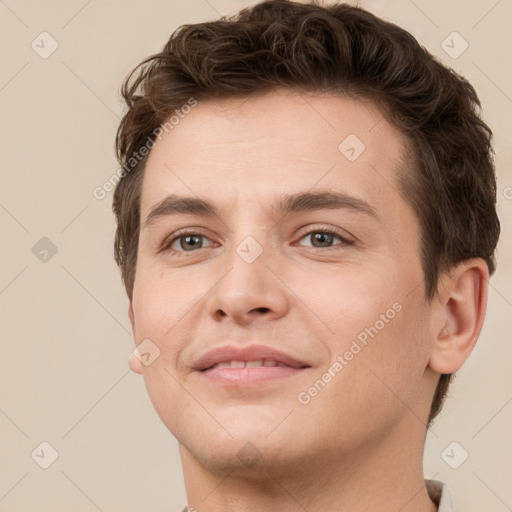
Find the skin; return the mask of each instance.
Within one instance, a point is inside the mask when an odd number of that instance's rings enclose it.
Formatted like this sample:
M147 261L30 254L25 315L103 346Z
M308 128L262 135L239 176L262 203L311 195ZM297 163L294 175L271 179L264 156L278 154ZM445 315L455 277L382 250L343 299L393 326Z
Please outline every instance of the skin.
M486 308L488 272L484 261L477 258L460 263L439 280L439 293L431 303L425 299L420 256L420 227L414 212L398 191L397 171L406 142L372 102L339 97L278 90L249 97L201 101L175 128L159 140L148 158L141 199L142 225L153 207L170 194L208 199L220 209L218 218L186 214L162 216L140 233L135 283L129 313L136 345L148 337L161 353L148 367L132 355L130 367L142 376L157 413L179 443L189 507L201 512L272 510L428 512L436 510L423 485L422 460L428 414L439 374L458 371L471 352L481 330ZM293 377L254 387L225 388L209 382L192 367L197 357L213 347L229 343L242 346L253 342L278 348L311 365ZM337 208L277 215L269 208L281 194L323 190L342 192L363 200L374 208L381 221L357 211ZM329 369L365 328L371 326L397 302L402 308L307 405L296 399ZM349 134L356 134L367 148L351 162L337 148ZM238 245L251 235L264 251L250 264L237 254ZM185 227L203 236L193 242L177 238L164 252L157 252L160 243ZM315 235L330 227L338 230L351 244L334 236L328 245L315 245ZM250 467L238 457L247 442L255 446L256 462Z

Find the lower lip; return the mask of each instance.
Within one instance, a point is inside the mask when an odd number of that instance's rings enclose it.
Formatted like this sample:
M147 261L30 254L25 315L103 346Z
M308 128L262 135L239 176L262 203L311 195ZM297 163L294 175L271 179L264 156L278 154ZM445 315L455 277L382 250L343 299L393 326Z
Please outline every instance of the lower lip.
M258 384L263 384L267 382L290 377L298 374L306 368L281 367L277 366L275 367L256 367L234 368L218 368L207 370L201 372L210 382L225 385L231 387L240 387Z

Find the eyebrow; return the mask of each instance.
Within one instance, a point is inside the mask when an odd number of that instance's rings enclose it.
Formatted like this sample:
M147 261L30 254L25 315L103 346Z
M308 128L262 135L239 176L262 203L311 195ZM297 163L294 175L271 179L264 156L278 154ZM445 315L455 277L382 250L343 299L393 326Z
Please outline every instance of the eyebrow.
M341 192L320 191L291 194L285 194L271 206L271 210L277 214L285 215L289 213L295 213L319 210L336 209L343 209L363 214L379 222L381 222L376 209L364 200ZM208 217L221 216L220 211L212 202L195 197L184 197L171 194L152 207L144 223L144 229L146 229L159 218L180 214L186 214Z

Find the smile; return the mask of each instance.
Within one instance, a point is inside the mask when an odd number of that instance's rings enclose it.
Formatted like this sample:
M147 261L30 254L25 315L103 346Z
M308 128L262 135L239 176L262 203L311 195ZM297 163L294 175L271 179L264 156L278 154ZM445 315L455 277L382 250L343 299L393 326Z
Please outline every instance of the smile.
M213 369L222 368L247 368L270 367L290 367L289 365L274 360L266 359L251 361L227 361L218 363L209 368L205 369L204 371Z

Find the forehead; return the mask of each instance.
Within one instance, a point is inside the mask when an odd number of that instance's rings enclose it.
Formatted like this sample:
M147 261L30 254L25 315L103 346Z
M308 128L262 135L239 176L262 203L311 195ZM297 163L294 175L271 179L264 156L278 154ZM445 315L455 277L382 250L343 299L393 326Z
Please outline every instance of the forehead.
M402 134L385 119L381 110L371 101L331 95L305 94L289 91L277 90L268 93L239 98L201 101L158 139L148 158L141 197L141 219L146 218L152 206L170 194L207 198L227 211L239 206L250 206L274 203L284 194L293 194L317 188L347 193L365 200L379 210L408 209L398 191L397 176L398 168L405 164L403 156L406 142Z

